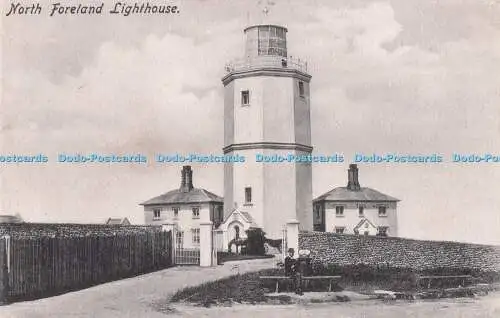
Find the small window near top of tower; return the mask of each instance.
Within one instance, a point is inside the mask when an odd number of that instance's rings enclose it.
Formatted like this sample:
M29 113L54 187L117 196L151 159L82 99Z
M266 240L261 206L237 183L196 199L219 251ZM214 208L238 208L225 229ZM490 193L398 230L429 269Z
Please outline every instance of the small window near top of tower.
M244 105L249 105L250 103L250 94L248 90L246 90L241 92L241 104Z
M250 203L252 202L252 188L250 187L246 187L245 190L245 203L249 204Z
M304 97L305 95L304 82L300 81L298 82L299 94L300 97Z

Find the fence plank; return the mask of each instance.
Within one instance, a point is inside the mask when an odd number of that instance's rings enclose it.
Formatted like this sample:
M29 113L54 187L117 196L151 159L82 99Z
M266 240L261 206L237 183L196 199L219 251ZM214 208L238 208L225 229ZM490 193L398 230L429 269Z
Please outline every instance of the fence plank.
M7 256L6 239L2 238L0 241L0 304L5 304L8 302L9 290L9 277L7 260Z
M7 301L11 297L17 299L29 299L86 287L96 284L164 268L171 266L172 246L171 232L149 231L145 230L128 233L124 231L119 232L119 227L113 228L113 232L94 232L90 235L74 235L71 231L71 226L59 229L68 232L68 236L53 235L49 236L32 236L12 237L10 243L10 272L7 272L5 239L0 239L0 302Z

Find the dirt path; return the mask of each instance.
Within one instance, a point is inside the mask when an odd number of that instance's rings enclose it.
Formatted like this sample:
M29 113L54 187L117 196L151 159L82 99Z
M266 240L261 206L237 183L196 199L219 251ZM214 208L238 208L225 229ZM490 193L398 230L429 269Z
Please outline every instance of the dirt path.
M118 317L123 318L128 317L132 318L145 317L151 318L160 317L165 318L164 314L155 310L152 304L165 299L178 290L187 287L222 278L230 275L274 267L276 259L262 259L260 260L250 260L235 262L229 262L221 266L211 268L189 267L176 267L132 278L104 284L87 289L49 298L34 301L22 302L0 307L0 317L5 318L78 317L107 318Z

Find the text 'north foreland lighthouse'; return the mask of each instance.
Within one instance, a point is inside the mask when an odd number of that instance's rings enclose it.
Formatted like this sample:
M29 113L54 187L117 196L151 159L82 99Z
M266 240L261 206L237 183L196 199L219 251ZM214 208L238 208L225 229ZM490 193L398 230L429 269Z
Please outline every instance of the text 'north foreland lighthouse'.
M311 145L310 100L309 84L312 77L307 73L307 64L302 60L290 57L287 52L286 27L275 25L262 24L248 27L244 31L246 39L245 57L226 66L227 73L222 80L224 87L224 153L228 155L240 155L246 158L245 163L225 163L224 172L224 213L226 217L235 209L249 213L257 225L263 228L268 238L276 239L281 238L283 226L288 220L295 219L299 221L301 230L312 230L312 170L311 163L286 162L259 162L257 156L290 155L310 155L313 149Z

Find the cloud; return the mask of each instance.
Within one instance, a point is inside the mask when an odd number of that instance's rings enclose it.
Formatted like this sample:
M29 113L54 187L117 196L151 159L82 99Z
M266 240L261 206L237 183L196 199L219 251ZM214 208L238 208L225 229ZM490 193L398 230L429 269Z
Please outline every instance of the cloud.
M4 45L4 64L2 124L4 148L11 152L76 152L97 151L110 153L131 152L220 152L223 145L223 91L221 81L226 61L242 56L244 44L243 32L249 5L231 1L217 1L215 6L203 6L192 0L182 10L188 13L168 20L151 19L43 20L23 24L20 18L6 23L7 35L23 32L24 37L7 36ZM396 2L318 1L316 6L297 1L278 1L269 18L288 27L289 54L307 60L312 78L312 134L314 148L321 153L344 152L347 157L357 151L441 152L458 151L492 151L499 148L500 116L499 44L492 40L500 35L484 5L468 2L461 4L428 1L402 5ZM75 220L83 221L104 219L110 216L129 216L136 222L141 221L140 202L178 186L179 167L158 165L93 167L49 165L45 167L11 167L4 172L4 210L14 210L28 219ZM500 242L493 232L500 224L491 211L498 211L500 201L495 200L495 178L499 175L491 168L362 166L362 183L402 199L401 211L407 235ZM314 195L345 183L344 167L319 165L314 167ZM195 165L195 183L222 195L222 166ZM482 237L464 225L479 224L482 217L493 229ZM428 224L453 220L453 227L431 231Z

